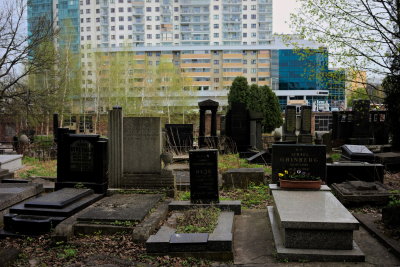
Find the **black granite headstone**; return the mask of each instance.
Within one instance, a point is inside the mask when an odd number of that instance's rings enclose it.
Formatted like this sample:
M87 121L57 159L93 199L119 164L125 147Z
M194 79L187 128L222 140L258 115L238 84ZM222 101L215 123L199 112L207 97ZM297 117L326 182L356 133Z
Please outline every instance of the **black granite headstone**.
M272 181L276 182L279 180L278 173L282 173L286 170L290 173L295 173L299 171L315 177L319 177L324 181L326 177L326 149L325 145L308 145L304 144L294 145L280 145L272 144Z
M108 170L107 151L107 139L102 138L98 135L71 134L61 131L62 133L58 133L57 175L57 181L55 185L56 190L67 187L76 187L78 183L87 188L91 188L97 193L106 193L108 181L107 174Z
M189 151L190 181L191 203L219 203L218 178L218 150L214 149L208 149L206 150L195 150Z
M354 122L352 136L354 138L362 138L369 137L369 115L370 101L368 100L354 100L353 102Z
M167 142L170 147L175 150L182 151L187 151L193 148L193 124L166 124L165 127L167 135Z
M386 111L370 111L370 125L371 135L374 139L376 145L381 145L388 144L389 142L389 134L388 125L386 121L386 117L387 117Z

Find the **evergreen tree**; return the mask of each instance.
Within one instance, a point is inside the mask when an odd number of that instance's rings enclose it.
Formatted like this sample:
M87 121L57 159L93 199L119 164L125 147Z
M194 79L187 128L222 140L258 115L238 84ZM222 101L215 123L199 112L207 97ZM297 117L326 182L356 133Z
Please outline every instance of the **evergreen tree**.
M249 91L249 86L246 78L242 76L238 76L233 81L228 94L228 108L229 110L232 104L237 102L246 104L247 102Z

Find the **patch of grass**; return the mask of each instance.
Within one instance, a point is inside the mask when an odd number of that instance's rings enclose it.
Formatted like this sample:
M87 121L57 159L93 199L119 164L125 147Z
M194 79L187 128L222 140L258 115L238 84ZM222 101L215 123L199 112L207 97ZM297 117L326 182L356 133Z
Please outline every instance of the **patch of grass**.
M175 199L178 200L182 200L182 201L186 200L190 200L190 191L177 191L177 193Z
M265 209L268 204L272 201L271 197L268 193L268 185L258 185L250 184L248 188L246 189L220 190L220 200L242 200L242 207L250 209L250 208L255 209Z
M391 207L399 207L400 205L400 190L393 190L389 192L393 194L389 196L390 202L389 200L388 206Z
M217 224L220 211L218 208L211 206L211 207L187 210L183 212L183 216L177 217L177 233L212 233L215 228Z
M330 155L333 161L336 162L340 160L341 156L341 154L339 153L333 153Z
M258 164L250 164L246 162L246 159L241 159L238 154L222 154L224 155L219 155L219 160L218 165L219 171L220 173L224 172L229 169L236 168L263 168L266 174L271 174L271 167Z
M22 161L25 166L22 170L18 171L15 173L16 177L25 178L35 176L52 177L56 177L57 173L56 168L57 170L57 164L56 160L44 161L39 161L39 159L31 157L24 157Z

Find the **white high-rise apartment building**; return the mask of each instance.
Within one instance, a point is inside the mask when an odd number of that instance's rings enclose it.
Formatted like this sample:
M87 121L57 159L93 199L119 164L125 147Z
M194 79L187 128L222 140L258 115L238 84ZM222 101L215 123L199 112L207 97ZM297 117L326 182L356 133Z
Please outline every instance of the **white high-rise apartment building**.
M80 44L90 44L96 48L134 46L175 46L198 45L264 45L272 42L272 0L79 0L80 25ZM56 3L56 13L64 8ZM68 0L68 4L77 0Z

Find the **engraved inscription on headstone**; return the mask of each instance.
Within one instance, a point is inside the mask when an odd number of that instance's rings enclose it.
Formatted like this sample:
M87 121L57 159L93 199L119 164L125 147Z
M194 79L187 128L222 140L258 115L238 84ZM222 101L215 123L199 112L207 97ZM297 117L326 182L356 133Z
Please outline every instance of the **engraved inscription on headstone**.
M205 150L193 150L189 152L190 168L190 179L191 201L193 203L206 203L219 202L218 181L218 150L214 149L209 149Z
M299 171L303 172L311 176L318 177L325 181L326 173L326 149L325 145L288 145L281 144L277 145L273 145L272 152L272 176L273 182L277 182L279 179L277 174L286 170L290 173L295 173Z
M94 151L93 146L89 141L83 140L78 140L73 142L70 146L70 170L74 172L91 172L93 171L94 163L94 154L93 156Z

